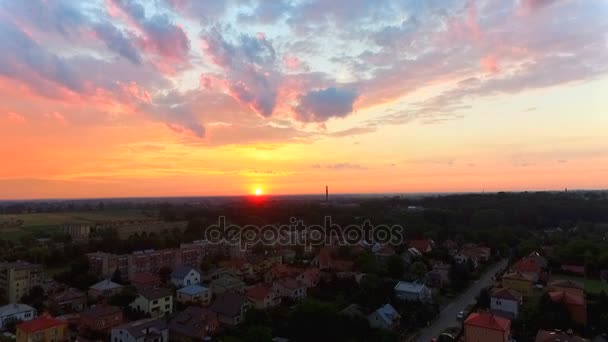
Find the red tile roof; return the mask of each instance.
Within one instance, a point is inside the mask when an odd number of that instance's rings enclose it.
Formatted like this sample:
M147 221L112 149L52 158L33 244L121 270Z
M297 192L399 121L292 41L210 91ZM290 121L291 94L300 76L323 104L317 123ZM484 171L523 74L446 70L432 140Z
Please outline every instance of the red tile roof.
M510 320L502 317L496 316L490 313L484 312L482 313L473 313L469 315L464 324L467 325L485 328L487 329L498 330L504 332L509 330L511 322Z
M272 287L267 285L255 285L247 290L246 293L246 297L258 300L262 300L266 298L271 292L272 291Z
M549 292L549 295L552 301L562 303L569 305L585 305L585 300L583 296L562 291L552 291L554 292Z
M36 332L41 331L57 326L64 325L68 326L68 322L63 320L57 319L56 318L43 316L44 317L39 317L32 320L17 325L17 329L29 334Z
M517 262L512 266L512 270L528 273L535 273L539 274L540 273L542 268L537 259L532 257L524 257Z
M418 240L411 240L409 243L409 247L411 247L416 248L419 252L424 253L428 250L431 245L430 240L426 239L422 239Z

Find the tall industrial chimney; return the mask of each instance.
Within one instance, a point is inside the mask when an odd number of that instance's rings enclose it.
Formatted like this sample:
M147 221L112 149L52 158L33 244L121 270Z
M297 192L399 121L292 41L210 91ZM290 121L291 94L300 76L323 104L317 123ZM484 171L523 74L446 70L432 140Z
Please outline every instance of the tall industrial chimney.
M328 202L328 187L326 184L326 202Z

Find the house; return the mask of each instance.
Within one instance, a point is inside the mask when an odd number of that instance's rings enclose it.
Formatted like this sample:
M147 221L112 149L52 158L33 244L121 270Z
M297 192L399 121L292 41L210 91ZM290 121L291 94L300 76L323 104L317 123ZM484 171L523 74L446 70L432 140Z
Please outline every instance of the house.
M201 275L199 271L192 267L188 266L180 266L175 268L171 274L171 283L178 288L194 284L199 284L201 280Z
M169 331L167 325L164 320L160 319L148 318L124 324L111 329L111 342L149 342L154 341L161 342L165 342L169 341Z
M68 341L68 321L62 320L52 317L43 316L21 323L16 326L16 342L45 341Z
M267 271L264 277L264 281L267 283L271 283L275 280L287 277L296 277L302 273L302 271L300 268L296 268L288 265L282 264L277 264L272 267L269 271Z
M76 312L80 312L85 309L86 305L87 298L86 293L83 292L74 288L69 288L65 290L54 294L49 296L48 301L49 308L56 312L58 312L62 314Z
M281 293L277 287L267 284L257 284L250 288L245 291L245 295L253 304L256 309L265 309L273 307L280 305L281 301Z
M564 305L569 313L572 320L577 323L583 325L587 325L587 311L586 300L584 295L580 295L563 291L555 291L547 293L552 301Z
M43 266L39 264L34 264L23 261L12 262L0 263L0 290L2 290L6 299L10 303L17 303L23 296L28 294L33 287L37 286L41 286L44 278Z
M424 284L430 288L438 288L442 287L443 283L443 280L441 274L436 271L432 270L428 272L427 272L424 277Z
M16 303L13 303L0 307L0 330L4 330L7 323L18 321L29 321L33 319L37 316L37 310L29 305Z
M318 269L314 268L308 268L298 275L297 275L296 279L300 282L302 283L308 288L316 287L318 284L320 277L320 273Z
M122 310L118 307L103 304L99 304L87 309L80 314L79 329L81 333L86 331L105 332L109 332L114 327L122 324L124 319Z
M137 296L133 302L131 302L129 306L134 310L149 314L154 318L169 314L173 311L173 297L170 290L163 288L148 288L139 290Z
M477 265L481 263L486 263L490 260L491 256L491 249L488 247L476 246L472 246L461 251L461 254L464 254L469 259L473 261Z
M112 282L109 278L99 282L95 284L90 287L88 292L88 296L95 299L101 297L110 297L121 292L123 288L123 286L119 284Z
M567 279L557 279L552 281L548 285L548 289L550 292L555 291L561 291L581 296L584 296L584 284L573 280Z
M205 306L209 305L211 301L212 294L210 289L204 286L200 285L193 284L185 287L176 291L177 301L181 303L199 303Z
M553 331L549 331L540 329L537 333L535 340L535 342L589 342L590 340L581 337L572 333L572 331L567 332L559 331L560 330Z
M428 253L430 253L432 250L433 241L429 239L417 239L415 240L410 240L408 244L409 249L410 248L414 248L418 251L423 254Z
M245 288L245 283L238 278L231 275L225 275L213 281L210 284L212 293L218 295L222 294L226 292L236 292L240 293L244 292Z
M473 313L468 316L464 323L464 338L465 342L511 342L511 334L510 330L511 324L511 320L485 312Z
M146 272L140 272L142 273L137 273L132 276L130 280L131 285L132 285L138 289L143 288L156 287L160 286L161 282L160 277L158 273Z
M526 273L522 273L517 271L508 273L502 276L502 285L503 287L512 289L518 292L525 297L533 296L534 285L538 279L532 274Z
M537 264L539 264L542 268L546 268L548 266L548 262L546 258L542 257L542 256L539 252L535 251L533 251L527 256L530 258L532 258L536 260Z
M307 288L305 284L293 278L284 278L277 280L274 284L278 290L281 296L285 298L289 298L293 300L300 300L306 298L307 294Z
M206 338L215 334L219 328L219 322L217 316L217 314L208 309L193 306L189 306L184 310L178 313L169 323L169 329L171 336L171 341L183 342L198 341L202 341Z
M371 327L376 328L388 330L397 330L400 324L401 317L392 305L386 304L379 308L368 316L368 320Z
M441 262L439 262L434 264L431 270L432 271L437 273L440 275L441 281L442 284L446 284L450 283L450 275L451 267L453 267L449 264L445 264Z
M247 298L247 297L241 294L233 292L226 292L218 297L213 303L209 309L217 314L219 322L227 325L234 326L239 324L243 321L246 311L252 306L251 302Z
M319 252L315 258L311 261L311 265L318 268L320 270L327 270L332 268L332 266L333 260L331 255L332 251L328 246L321 248Z
M244 258L235 258L228 260L222 261L218 264L222 267L226 269L232 274L237 277L242 278L249 277L253 276L253 265Z
M205 272L202 274L201 279L206 283L208 283L214 280L216 280L226 275L231 275L230 271L224 268L218 267L220 268L215 268Z
M518 317L519 309L523 302L522 295L514 290L506 288L497 288L492 291L491 295L490 306L491 312L496 315L511 319Z
M543 272L542 270L543 268L540 263L539 259L534 257L524 257L519 260L511 267L511 271L519 272L524 273L531 274L535 275L539 280Z
M432 298L431 292L429 288L423 284L414 282L399 281L394 288L395 293L396 297L403 300L414 301L419 301L423 302L430 301Z

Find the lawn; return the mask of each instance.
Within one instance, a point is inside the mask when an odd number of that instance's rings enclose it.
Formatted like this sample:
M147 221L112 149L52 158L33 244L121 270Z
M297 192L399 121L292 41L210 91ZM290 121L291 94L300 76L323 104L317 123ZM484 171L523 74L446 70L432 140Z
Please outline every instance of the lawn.
M585 287L585 291L591 293L595 294L599 294L603 290L608 294L608 283L600 281L599 279L594 279L584 278L579 276L565 275L557 274L552 276L552 280L557 279L568 279L576 281L583 283Z
M0 215L0 223L11 220L22 220L24 224L20 227L8 227L0 228L0 237L9 240L17 240L21 237L30 233L52 233L60 231L63 224L68 223L91 223L101 221L140 219L151 218L139 210L105 210L103 211L44 213Z

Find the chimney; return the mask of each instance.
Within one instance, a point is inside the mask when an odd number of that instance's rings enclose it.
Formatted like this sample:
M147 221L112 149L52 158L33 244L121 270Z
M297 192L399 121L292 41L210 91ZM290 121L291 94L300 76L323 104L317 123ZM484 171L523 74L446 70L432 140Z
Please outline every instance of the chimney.
M328 202L328 187L326 184L326 202Z

